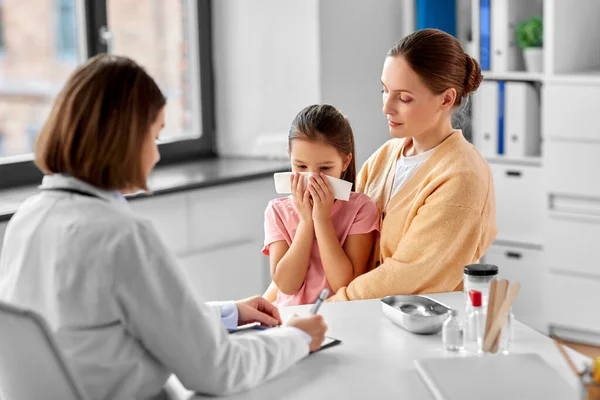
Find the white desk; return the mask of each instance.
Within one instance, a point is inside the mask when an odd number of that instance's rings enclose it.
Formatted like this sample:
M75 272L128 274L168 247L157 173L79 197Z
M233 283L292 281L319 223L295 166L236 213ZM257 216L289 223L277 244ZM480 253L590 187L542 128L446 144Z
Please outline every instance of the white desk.
M383 316L379 299L339 303L325 303L320 310L329 326L328 336L342 340L342 344L309 356L283 374L251 391L226 398L231 399L296 399L300 400L313 399L419 399L431 400L432 396L421 380L413 365L414 358L445 356L456 357L442 349L441 335L421 336L410 333L395 325ZM578 382L551 339L518 322L515 328L515 340L512 346L512 352L517 353L535 352L541 355L548 363L556 368L574 387ZM451 307L463 310L463 293L446 293L430 296ZM292 314L307 315L310 306L281 308L283 321ZM578 364L584 361L585 357L573 351L572 355ZM180 394L180 398L201 399L206 397Z

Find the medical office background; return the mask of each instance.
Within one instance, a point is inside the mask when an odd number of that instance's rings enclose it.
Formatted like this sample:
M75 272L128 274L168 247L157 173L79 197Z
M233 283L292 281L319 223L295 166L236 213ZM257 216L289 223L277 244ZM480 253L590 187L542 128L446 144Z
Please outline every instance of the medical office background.
M496 188L498 237L482 261L498 265L501 277L522 283L522 291L513 310L518 319L540 331L580 343L600 345L600 319L596 310L600 300L600 263L597 250L600 238L600 101L600 1L594 0L80 0L0 0L0 215L0 237L18 204L34 191L41 176L31 164L33 143L54 98L70 73L91 55L104 52L128 55L146 67L168 97L167 118L161 149L163 160L149 181L154 195L130 198L130 206L153 221L168 245L174 250L191 286L207 300L222 300L262 294L270 280L267 257L261 255L264 208L275 196L272 173L287 170L286 137L290 122L299 110L312 103L331 103L348 116L354 128L359 166L390 136L381 109L380 74L386 52L396 40L418 28L434 26L454 34L483 67L484 82L455 121L490 163Z

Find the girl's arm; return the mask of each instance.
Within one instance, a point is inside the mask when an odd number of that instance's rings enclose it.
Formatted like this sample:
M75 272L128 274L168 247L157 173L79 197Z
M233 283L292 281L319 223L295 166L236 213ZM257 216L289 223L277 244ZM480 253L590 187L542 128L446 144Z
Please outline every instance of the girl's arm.
M290 247L287 242L281 240L271 243L269 252L270 256L270 269L273 280L281 292L290 295L296 294L303 285L309 265L311 251L314 239L314 227L312 219L312 206L309 191L304 188L304 178L299 174L295 173L290 176L293 199L300 216L300 221Z
M364 272L372 249L375 236L374 231L362 234L349 235L343 247L340 245L331 217L331 213L334 197L328 182L323 177L313 177L311 181L310 191L314 201L313 210L313 217L315 228L315 233L324 270L328 281L335 293L342 287L346 286L355 278Z
M270 268L272 279L281 292L289 295L293 295L297 293L303 285L309 265L311 251L314 239L314 230L312 222L305 221L301 221L294 236L291 247L284 241L278 241L271 244L269 249L270 259Z
M275 283L272 281L262 297L264 298L271 303L272 303L277 299L277 295L278 289Z

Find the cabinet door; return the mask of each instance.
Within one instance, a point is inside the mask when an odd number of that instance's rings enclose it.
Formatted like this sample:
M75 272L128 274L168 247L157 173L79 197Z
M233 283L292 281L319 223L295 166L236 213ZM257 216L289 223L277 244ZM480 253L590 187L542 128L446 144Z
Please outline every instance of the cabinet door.
M598 304L600 304L600 280L588 277L570 276L567 274L557 274L553 272L549 274L549 286L550 294L547 299L549 314L549 320L552 327L565 328L570 331L586 333L590 337L594 338L594 343L600 345L600 320L598 317Z
M277 197L272 178L251 180L246 182L231 184L198 190L190 193L190 243L192 252L203 251L232 241L236 242L252 240L257 241L262 241L264 237L264 212L270 199Z
M596 199L600 198L600 188L598 175L597 171L600 171L600 159L597 154L600 154L600 142L587 142L546 140L544 149L545 165L549 192L553 194L576 196Z
M204 301L236 300L255 295L262 295L266 289L269 271L268 258L261 253L262 241L247 241L246 242L228 243L210 251L185 255L180 259L180 263L191 287L195 290Z
M129 203L134 212L152 221L158 233L169 248L177 254L187 251L189 247L189 231L188 218L187 193L183 192L181 193L166 195L162 195L138 199L132 199Z
M493 174L496 200L496 216L498 228L498 239L506 241L541 245L543 241L543 233L546 217L546 199L543 183L543 171L540 167L524 166L511 166L492 163L491 168Z
M499 270L499 279L506 279L510 282L519 282L522 286L513 306L513 312L516 319L543 333L547 333L548 327L547 319L544 307L546 303L545 298L546 292L545 283L546 273L543 264L543 251L493 244L484 257L484 262L498 266Z
M588 83L583 84L553 83L543 84L542 92L543 116L544 136L550 139L562 139L587 142L591 141L600 142L600 121L598 117L598 99L600 95L600 85L595 85Z
M552 212L548 221L548 226L545 243L547 255L547 264L550 270L568 275L577 275L590 277L600 281L600 263L598 247L600 235L600 215L594 215L592 210L587 214L572 207L575 212ZM593 203L600 211L600 201L594 201ZM565 205L562 209L571 209Z

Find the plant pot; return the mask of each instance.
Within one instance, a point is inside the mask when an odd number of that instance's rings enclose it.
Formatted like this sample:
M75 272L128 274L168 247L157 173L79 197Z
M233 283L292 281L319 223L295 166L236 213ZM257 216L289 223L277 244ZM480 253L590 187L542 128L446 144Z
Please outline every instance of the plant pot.
M543 72L543 47L531 47L529 48L524 48L523 51L524 60L526 69L528 72L532 72L539 73Z

